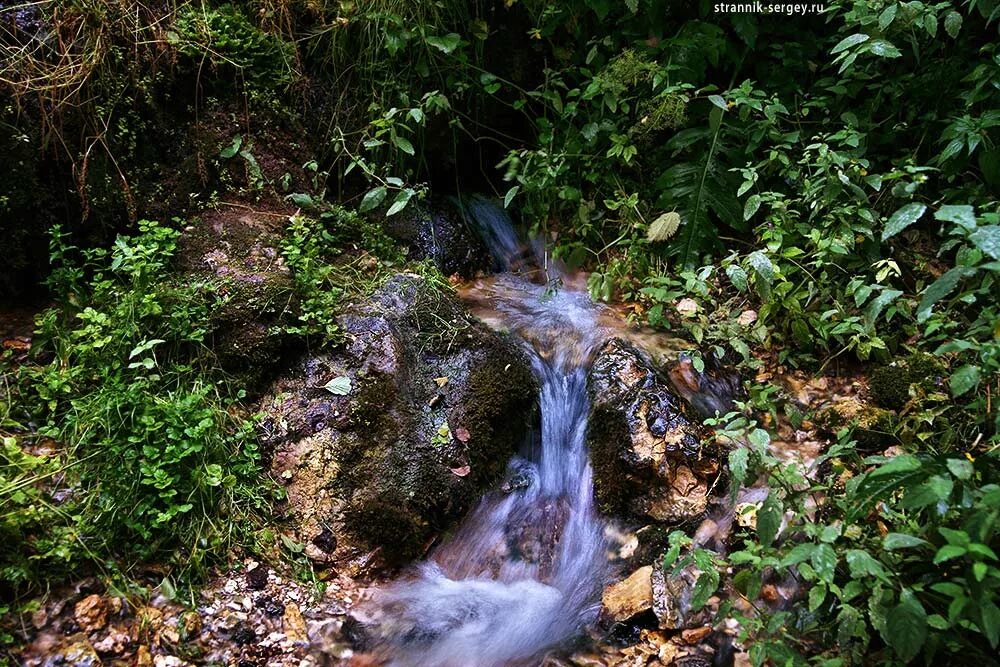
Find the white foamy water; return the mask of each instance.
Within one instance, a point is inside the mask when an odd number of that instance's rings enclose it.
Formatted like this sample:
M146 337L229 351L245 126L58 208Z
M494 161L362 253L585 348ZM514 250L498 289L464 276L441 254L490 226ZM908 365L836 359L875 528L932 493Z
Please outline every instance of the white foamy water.
M592 353L607 336L600 324L601 311L584 293L561 285L551 288L560 277L552 266L538 273L551 282L543 286L509 272L468 291L465 298L483 307L485 319L519 337L529 351L540 387L541 436L532 448L510 462L507 479L502 488L487 494L449 540L411 575L384 588L376 599L373 626L388 664L404 666L487 667L536 662L545 652L577 637L599 612L600 592L606 578L606 545L604 526L593 505L593 480L585 444L589 408L587 373ZM480 226L493 254L506 269L524 261L525 252L504 212L485 200L473 200L467 209Z

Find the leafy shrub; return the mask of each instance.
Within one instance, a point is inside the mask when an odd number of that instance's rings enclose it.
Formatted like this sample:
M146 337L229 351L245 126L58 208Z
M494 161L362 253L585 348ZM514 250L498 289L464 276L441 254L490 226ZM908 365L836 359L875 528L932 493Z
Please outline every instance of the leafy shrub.
M258 475L258 447L247 422L238 417L235 401L241 396L212 366L213 357L204 344L215 299L210 285L171 278L169 269L179 232L151 221L141 221L136 237L119 237L113 248L76 252L57 228L53 234L51 287L61 306L40 314L32 352L34 363L7 370L13 381L8 398L10 420L39 423L37 436L22 434L21 441L48 436L65 447L66 466L71 472L61 483L71 492L73 511L57 510L62 519L54 524L71 526L78 538L65 541L59 549L77 549L87 557L106 558L169 557L181 570L196 574L208 558L224 555L229 538L265 501ZM18 542L15 549L41 560L69 556ZM17 483L19 472L4 483L19 485L23 495L29 482ZM31 460L18 455L19 469ZM20 500L44 505L35 496Z

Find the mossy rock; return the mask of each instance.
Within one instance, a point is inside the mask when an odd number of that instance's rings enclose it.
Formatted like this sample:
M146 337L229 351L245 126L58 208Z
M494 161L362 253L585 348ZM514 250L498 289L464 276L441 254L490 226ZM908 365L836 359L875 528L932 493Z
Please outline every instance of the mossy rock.
M337 319L345 338L341 348L303 356L290 372L279 377L262 403L262 435L273 460L272 473L287 484L293 532L303 542L310 542L325 529L335 533L339 559L376 549L388 563L402 563L419 555L433 535L453 525L502 474L509 459L522 446L536 418L537 387L527 356L512 341L471 320L454 297L414 275L399 275L392 278L369 300ZM336 394L324 388L335 377L350 390ZM428 318L436 328L430 332Z
M897 411L902 410L911 400L936 389L946 375L947 370L943 363L933 356L925 353L915 353L875 370L869 378L869 393L873 403L882 408Z
M889 446L895 442L894 432L897 426L897 417L890 410L867 404L855 399L844 399L836 402L820 411L817 417L817 424L832 435L844 427L853 428L853 435L860 448L865 451L875 451Z

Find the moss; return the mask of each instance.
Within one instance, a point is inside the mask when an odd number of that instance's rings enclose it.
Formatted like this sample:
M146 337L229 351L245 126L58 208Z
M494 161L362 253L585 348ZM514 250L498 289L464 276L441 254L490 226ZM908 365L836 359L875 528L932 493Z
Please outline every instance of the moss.
M848 399L836 403L821 411L817 417L817 423L831 433L846 427L854 427L853 435L860 448L867 450L881 449L895 442L894 434L897 424L896 416L889 410L865 404L853 399Z
M910 400L934 389L946 371L944 365L934 356L923 353L914 353L905 358L882 367L873 372L869 379L869 392L873 402L880 407L897 411L903 409Z
M490 485L501 477L510 454L515 453L524 440L529 427L535 420L537 384L525 361L515 357L520 353L510 342L490 337L483 341L490 349L484 350L486 362L474 364L467 382L467 395L463 403L466 407L464 414L454 416L455 423L469 430L468 452L474 480L477 485Z
M625 483L626 479L619 466L619 443L629 443L631 438L624 414L615 410L595 406L591 413L588 431L588 442L594 474L594 488L598 509L605 514L619 514L627 510L627 499L629 495Z
M349 508L345 513L345 527L371 545L381 545L383 555L391 561L401 563L418 557L429 534L428 528L420 519L418 515L399 503L396 497L368 493L353 498Z

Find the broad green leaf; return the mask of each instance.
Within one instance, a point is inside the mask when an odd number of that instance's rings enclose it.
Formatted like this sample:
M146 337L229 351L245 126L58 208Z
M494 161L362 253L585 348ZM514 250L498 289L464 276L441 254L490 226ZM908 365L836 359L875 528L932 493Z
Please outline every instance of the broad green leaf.
M976 228L976 220L975 209L969 205L943 205L934 214L935 219L942 221L955 223L970 231Z
M837 561L837 555L833 547L827 544L818 544L814 550L811 557L810 562L813 567L822 580L829 582L833 582Z
M748 460L749 450L743 447L740 447L730 452L728 458L731 480L731 485L734 495L743 484L746 479L748 468Z
M648 240L652 242L668 240L677 232L681 223L681 216L676 212L667 212L657 217L650 225L647 236Z
M772 282L774 277L774 267L770 259L762 251L755 251L748 256L747 260L749 264L754 270L760 279L769 286Z
M757 514L756 527L759 539L764 546L770 546L777 534L781 524L783 512L780 502L777 498L776 492L772 489Z
M884 32L894 20L898 9L898 4L892 3L881 13L878 20L879 30Z
M368 191L363 198L359 206L359 212L368 212L379 206L383 202L387 195L387 190L385 186L380 186Z
M814 612L821 606L827 595L827 587L821 584L813 586L809 593L808 600L808 607L810 612Z
M394 136L393 141L396 146L401 150L409 155L415 155L415 150L411 142L407 139L403 137L399 136Z
M987 599L983 601L980 611L981 620L980 626L991 647L996 649L1000 641L1000 608L992 601Z
M880 57L893 58L901 57L902 53L897 47L887 40L881 39L877 39L868 44L868 49L872 53Z
M349 395L352 389L352 384L350 378L346 376L339 376L330 380L323 388L335 395Z
M242 136L238 134L233 139L231 145L222 149L219 154L221 158L226 159L232 158L240 151L242 144Z
M733 285L738 290L742 292L746 291L748 288L748 276L745 270L737 264L732 264L726 267L726 273Z
M461 37L456 33L450 33L442 37L436 36L427 36L426 43L432 46L447 54L452 53L459 45L461 41Z
M961 29L963 21L961 14L955 11L949 11L944 20L944 27L947 34L954 39L957 37Z
M886 578L886 573L881 563L864 550L854 549L846 551L845 558L847 563L852 577L858 579L867 576L871 576L879 578Z
M890 551L893 550L921 546L929 544L926 540L920 538L912 535L901 533L888 533L883 539L883 549Z
M941 276L933 283L925 289L922 299L917 311L918 322L923 322L928 319L935 304L952 292L961 281L975 274L977 270L972 267L957 266L951 269Z
M990 225L981 227L968 237L982 252L997 260L1000 260L1000 225Z
M836 54L846 50L855 45L868 41L870 37L868 34L856 33L842 40L832 49L831 54Z
M953 545L945 545L940 548L935 555L933 562L935 565L964 555L968 552L964 547Z
M292 193L285 198L289 200L298 208L312 208L315 204L312 197L307 193Z
M924 204L916 202L912 202L902 207L892 214L886 224L881 237L883 242L902 231L914 223L923 215L927 208Z
M761 196L755 194L748 198L744 208L744 220L749 220L759 210L761 203Z
M415 193L414 190L408 188L399 192L393 203L386 213L386 217L391 216L403 210L407 205L412 197Z
M926 639L927 621L926 613L920 603L912 592L904 589L899 604L889 611L886 617L886 628L885 639L904 662L908 662L918 655Z
M977 386L980 380L980 367L968 364L961 367L954 372L949 379L949 384L951 391L953 397L961 396Z
M717 107L722 110L727 110L727 104L724 98L719 95L710 95L708 98L711 103Z
M971 479L974 473L974 467L970 461L963 459L948 459L946 463L949 470L956 479L963 480L967 480Z

